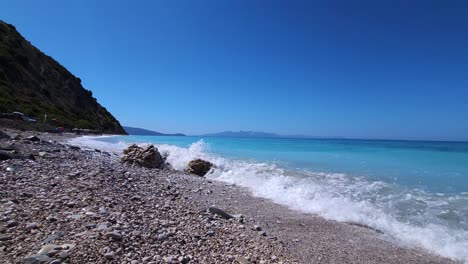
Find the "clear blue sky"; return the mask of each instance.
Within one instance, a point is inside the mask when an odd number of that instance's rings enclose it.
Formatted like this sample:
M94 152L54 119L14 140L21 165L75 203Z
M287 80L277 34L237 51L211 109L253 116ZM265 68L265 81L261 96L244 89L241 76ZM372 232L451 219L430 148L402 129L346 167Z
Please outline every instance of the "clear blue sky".
M195 134L228 130L249 130L318 136L336 136L366 138L457 140L468 140L468 2L458 1L389 1L386 5L381 1L320 1L328 4L311 1L217 1L141 1L51 0L47 1L1 0L0 19L12 24L34 45L57 60L74 74L82 79L85 88L92 90L96 98L125 125L147 128L163 132L179 132Z

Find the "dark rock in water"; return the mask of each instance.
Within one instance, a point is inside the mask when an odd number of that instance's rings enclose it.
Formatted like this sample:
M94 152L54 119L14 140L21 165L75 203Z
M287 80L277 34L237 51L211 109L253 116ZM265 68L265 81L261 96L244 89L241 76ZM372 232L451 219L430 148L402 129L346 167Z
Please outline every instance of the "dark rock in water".
M207 161L200 159L196 159L191 161L190 161L187 167L186 171L190 173L195 174L199 176L203 176L207 174L214 165L211 163Z
M135 164L143 167L152 168L162 168L164 164L163 160L157 148L153 145L149 145L143 148L133 144L123 151L124 155L121 160L122 163Z
M229 219L234 218L233 216L227 213L220 209L214 207L210 207L209 210L210 213L218 215L225 219Z
M29 136L31 137L27 137L25 140L31 141L34 142L39 142L40 140L40 138L36 136Z
M7 134L1 131L0 132L0 139L10 139L10 136Z

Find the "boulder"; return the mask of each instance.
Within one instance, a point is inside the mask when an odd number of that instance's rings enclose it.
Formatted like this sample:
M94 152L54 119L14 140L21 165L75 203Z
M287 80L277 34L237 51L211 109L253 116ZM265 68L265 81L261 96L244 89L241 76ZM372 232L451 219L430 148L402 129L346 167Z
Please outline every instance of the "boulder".
M186 171L188 172L199 176L203 176L207 174L214 165L210 162L200 159L196 159L191 161L190 161L187 167Z
M124 155L121 160L122 163L135 164L143 167L152 168L163 168L164 162L157 148L153 145L149 145L145 147L140 147L134 144L123 151Z

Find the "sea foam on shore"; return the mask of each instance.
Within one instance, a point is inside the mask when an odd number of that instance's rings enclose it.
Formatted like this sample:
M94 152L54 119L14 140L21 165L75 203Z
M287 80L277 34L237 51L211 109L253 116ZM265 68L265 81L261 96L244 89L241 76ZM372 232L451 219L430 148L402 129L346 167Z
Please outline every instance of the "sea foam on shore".
M275 202L303 212L317 214L327 219L364 224L384 232L385 238L393 239L409 246L421 247L440 255L468 262L468 235L466 219L456 220L461 217L466 217L468 193L461 193L457 195L436 194L378 180L371 181L367 178L353 176L343 173L316 172L311 170L286 168L279 166L280 162L259 162L254 160L225 158L210 151L210 146L202 140L190 144L187 148L168 144L156 144L160 152L167 155L167 160L176 170L184 170L189 161L196 158L208 159L218 167L207 178L247 187L256 196L267 198ZM72 140L72 143L112 151L120 151L130 143L119 137L80 137ZM447 213L446 221L439 215Z

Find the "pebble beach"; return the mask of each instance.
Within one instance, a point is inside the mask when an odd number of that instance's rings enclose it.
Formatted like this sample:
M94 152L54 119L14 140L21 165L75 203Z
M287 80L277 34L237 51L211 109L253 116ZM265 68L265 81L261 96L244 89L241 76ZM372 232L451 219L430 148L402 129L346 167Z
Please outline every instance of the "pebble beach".
M418 248L396 243L393 238L365 226L328 220L318 216L294 211L265 199L253 197L247 189L170 169L145 168L121 163L121 154L73 146L68 143L68 139L75 136L4 130L11 138L0 139L0 149L3 158L0 162L0 263L7 263L255 263L457 263Z

